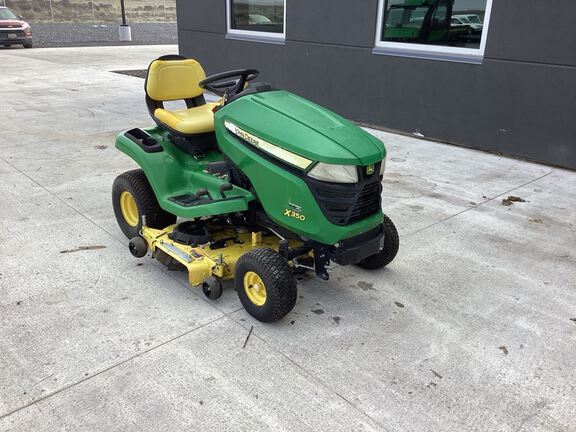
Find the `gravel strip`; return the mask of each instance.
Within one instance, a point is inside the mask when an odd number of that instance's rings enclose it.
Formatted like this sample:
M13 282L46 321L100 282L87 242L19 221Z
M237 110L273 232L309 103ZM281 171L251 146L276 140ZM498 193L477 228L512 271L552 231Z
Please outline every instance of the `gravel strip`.
M143 69L145 70L120 70L110 71L112 72L124 75L145 79L147 75L147 70Z
M95 46L110 45L131 45L154 44L178 44L177 23L130 23L133 41L128 43L119 41L119 25L113 24L77 24L73 23L59 24L37 24L31 23L34 37L34 46L39 47Z

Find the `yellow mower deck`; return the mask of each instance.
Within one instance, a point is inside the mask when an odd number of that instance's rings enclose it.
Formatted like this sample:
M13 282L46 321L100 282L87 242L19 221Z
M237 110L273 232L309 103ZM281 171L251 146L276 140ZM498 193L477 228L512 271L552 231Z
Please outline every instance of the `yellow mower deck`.
M188 272L189 282L192 286L197 286L203 283L208 277L212 276L223 279L233 279L236 263L241 256L255 248L269 248L278 251L279 241L276 236L263 237L261 232L238 234L232 228L213 234L213 242L226 238L233 237L237 238L237 243L230 239L225 246L212 250L209 244L192 247L170 240L169 235L177 225L172 225L162 230L143 227L141 234L148 244L149 249L154 253L158 249L185 266ZM291 243L292 247L300 242Z

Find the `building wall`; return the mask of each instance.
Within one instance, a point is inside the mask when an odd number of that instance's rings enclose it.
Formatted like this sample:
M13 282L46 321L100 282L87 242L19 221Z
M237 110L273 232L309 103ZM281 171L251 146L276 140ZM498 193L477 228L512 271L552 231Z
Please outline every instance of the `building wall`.
M226 39L226 0L177 0L180 51L184 55L196 58L203 63L209 73L244 67L254 67L260 70L262 79L306 97L356 121L408 132L418 132L428 137L475 148L514 155L576 169L576 39L573 35L576 5L572 0L555 0L553 4L536 0L494 0L484 62L479 65L377 55L373 54L378 0L361 0L353 3L348 0L287 0L286 44L280 45Z
M23 16L27 21L35 23L64 23L69 22L92 23L120 23L120 0L0 0L0 6L6 6ZM127 20L131 22L174 22L176 18L176 0L125 0Z

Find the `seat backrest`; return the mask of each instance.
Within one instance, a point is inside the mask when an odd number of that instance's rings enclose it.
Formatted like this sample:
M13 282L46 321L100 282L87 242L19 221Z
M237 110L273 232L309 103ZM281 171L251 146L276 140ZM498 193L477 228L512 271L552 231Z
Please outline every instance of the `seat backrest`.
M207 77L201 65L195 60L177 56L165 56L153 61L148 68L148 73L145 88L147 96L154 101L161 101L184 100L193 99L203 94L203 89L198 86L199 82Z

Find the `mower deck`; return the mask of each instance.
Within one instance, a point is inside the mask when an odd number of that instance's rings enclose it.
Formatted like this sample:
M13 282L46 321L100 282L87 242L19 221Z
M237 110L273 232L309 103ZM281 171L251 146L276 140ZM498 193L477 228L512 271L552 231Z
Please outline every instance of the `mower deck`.
M245 233L237 233L232 227L213 234L210 242L203 245L189 246L170 239L170 235L177 225L172 225L163 230L143 227L141 233L154 257L169 267L175 261L187 269L190 286L198 286L211 276L226 280L233 279L235 267L239 258L250 250L258 248L268 248L278 251L279 247L278 236L263 236L261 232ZM291 247L298 246L300 242L290 242Z

